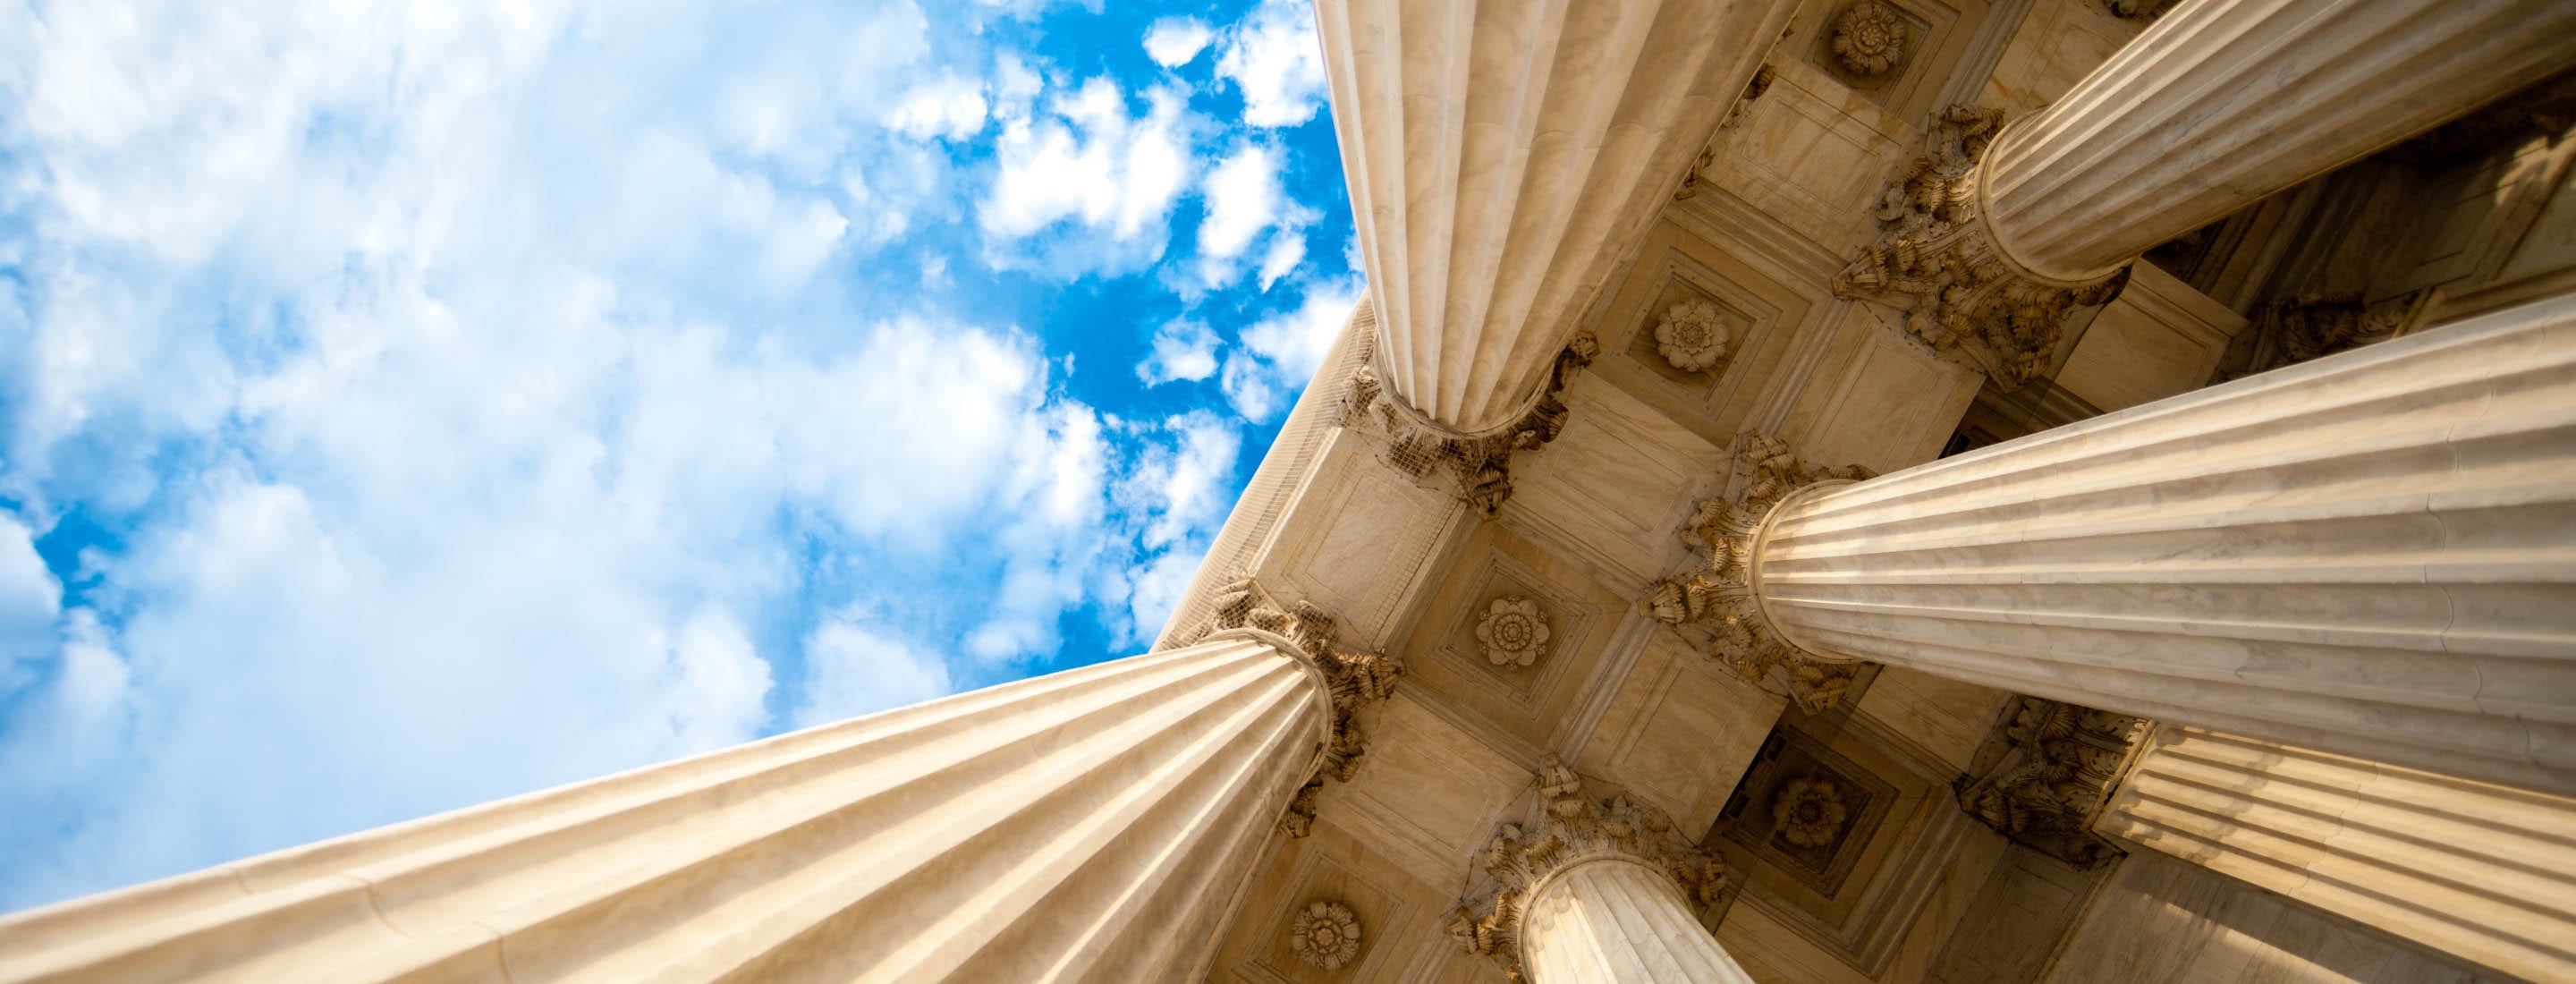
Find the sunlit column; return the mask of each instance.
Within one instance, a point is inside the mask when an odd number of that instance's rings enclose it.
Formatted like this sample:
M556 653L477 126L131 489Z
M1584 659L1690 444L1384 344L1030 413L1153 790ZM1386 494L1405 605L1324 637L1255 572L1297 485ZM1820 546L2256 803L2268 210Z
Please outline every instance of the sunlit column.
M1392 682L1366 657L1331 653L1282 617L1271 626L1299 639L1238 627L1189 645L806 730L713 753L290 850L0 919L0 981L831 981L1174 980L1191 973L1216 938L1228 903L1302 786L1334 759L1343 705Z

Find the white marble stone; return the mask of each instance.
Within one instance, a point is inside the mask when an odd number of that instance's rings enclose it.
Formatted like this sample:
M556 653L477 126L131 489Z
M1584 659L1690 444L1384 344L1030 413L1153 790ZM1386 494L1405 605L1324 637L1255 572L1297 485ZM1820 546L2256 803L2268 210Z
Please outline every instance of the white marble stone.
M1523 905L1522 957L1526 975L1533 984L1662 984L1667 981L1697 984L1755 984L1753 980L1698 922L1668 874L1636 861L1605 859L1575 864L1541 883Z
M2010 124L1980 162L1982 217L2001 250L2026 270L2064 283L2094 281L2158 245L2287 188L2368 155L2576 63L2576 5L2556 0L2193 0L2179 4L2038 115Z
M1796 9L1795 0L1534 0L1516 3L1432 4L1382 0L1319 0L1317 12L1334 113L1364 264L1378 296L1382 372L1395 393L1432 420L1466 435L1499 431L1527 409L1591 296L1646 230Z
M2165 400L1783 503L1757 551L1752 579L1768 615L1791 640L1812 651L1904 666L1996 688L2538 789L2576 790L2576 300L2573 296L2530 305Z
M1289 797L1313 774L1329 711L1317 674L1269 643L1229 638L1107 663L798 732L718 752L337 839L0 919L0 981L778 981L1171 980L1201 963Z

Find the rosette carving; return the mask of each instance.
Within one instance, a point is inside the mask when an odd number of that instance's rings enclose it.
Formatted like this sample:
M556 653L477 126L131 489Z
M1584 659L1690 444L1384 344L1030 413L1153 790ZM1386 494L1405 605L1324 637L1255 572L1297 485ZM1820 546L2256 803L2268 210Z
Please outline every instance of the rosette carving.
M1577 373L1589 366L1600 350L1596 338L1588 330L1579 333L1557 357L1537 402L1510 426L1494 434L1467 437L1450 432L1403 405L1365 363L1352 377L1341 400L1340 425L1346 427L1371 426L1390 438L1387 460L1418 480L1445 469L1455 480L1459 499L1490 518L1511 495L1510 463L1514 453L1537 448L1557 438L1570 414L1561 394Z
M1514 596L1495 599L1479 619L1476 634L1490 663L1500 666L1530 666L1543 654L1550 637L1550 627L1536 600Z
M1701 501L1679 538L1710 557L1704 568L1652 583L1642 604L1649 616L1707 634L1707 654L1745 679L1796 701L1811 714L1833 707L1856 677L1860 663L1823 658L1784 639L1762 613L1748 575L1757 536L1768 513L1794 490L1817 482L1864 479L1873 473L1858 466L1827 468L1802 461L1778 438L1750 432L1738 435L1721 495Z
M1700 300L1686 300L1675 303L1666 309L1655 325L1654 334L1658 352L1670 366L1685 372L1705 371L1715 366L1727 355L1731 334L1716 304Z
M1388 697L1403 673L1401 663L1390 655L1346 650L1333 641L1334 618L1308 601L1281 604L1251 579L1231 583L1217 596L1214 615L1206 625L1178 640L1179 645L1191 645L1215 631L1248 627L1280 636L1294 644L1323 673L1331 705L1330 737L1320 754L1319 774L1298 791L1279 827L1293 838L1310 834L1318 793L1325 778L1346 782L1354 775L1365 748L1357 710Z
M1882 235L1831 281L1836 296L1889 306L1903 312L1906 334L1936 351L1966 359L1988 375L1999 391L2016 391L2046 372L2067 320L2077 308L2105 305L2115 299L2129 277L2127 267L2099 281L2073 285L2040 282L2021 273L1993 239L1979 208L1979 160L2002 123L2002 111L1957 105L1944 112L1904 177L1885 191L1878 212Z
M1314 901L1292 919L1289 943L1292 950L1301 962L1325 971L1339 970L1357 956L1361 941L1361 927L1356 916L1348 906L1338 901Z
M1452 912L1447 930L1464 951L1496 959L1514 984L1525 984L1520 955L1521 919L1532 892L1555 873L1588 861L1614 858L1641 863L1668 875L1695 909L1715 903L1726 887L1726 873L1718 858L1701 850L1658 809L1620 793L1599 797L1585 795L1583 779L1553 754L1543 762L1536 783L1540 791L1534 808L1519 822L1502 823L1481 856L1481 868L1489 880L1484 892L1466 900Z
M1844 9L1833 24L1830 47L1840 65L1855 75L1873 77L1889 72L1903 60L1911 31L1902 16L1893 8L1878 0L1861 0Z

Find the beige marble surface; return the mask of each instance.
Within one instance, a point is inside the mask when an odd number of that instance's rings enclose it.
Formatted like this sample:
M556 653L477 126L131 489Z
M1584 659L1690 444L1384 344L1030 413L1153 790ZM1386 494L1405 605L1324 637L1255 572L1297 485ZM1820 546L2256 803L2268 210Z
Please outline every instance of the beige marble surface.
M1757 550L1755 581L1772 620L1802 646L2069 702L2544 789L2576 790L2576 607L2565 603L2576 586L2576 296L2526 306L2142 406L1801 499L1786 506Z
M328 841L0 919L0 981L784 981L1154 980L1181 977L1199 965L1288 797L1311 775L1327 708L1316 675L1268 644L1229 639L1102 664L820 727L684 760Z
M2473 971L2183 862L2149 851L2126 858L2093 901L2082 922L2043 980L2049 984L2428 984L2470 984L2490 980Z
M1524 904L1523 959L1531 984L1753 984L1753 980L1701 925L1666 874L1632 861L1603 860L1579 864L1546 881Z
M2378 0L2195 0L2177 5L2043 112L2010 125L1981 160L1983 220L2003 251L2025 269L2068 283L2094 280L2160 244L2576 64L2576 6L2557 0Z
M2534 981L2576 980L2576 800L2456 779L2396 766L2191 729L2166 728L2140 757L2103 812L2096 829L2475 964Z
M1499 429L1525 409L1592 293L1636 243L1798 6L1791 0L1551 0L1498 4L1427 4L1382 0L1321 0L1317 18L1363 264L1378 292L1384 378L1397 394L1429 417L1466 434Z

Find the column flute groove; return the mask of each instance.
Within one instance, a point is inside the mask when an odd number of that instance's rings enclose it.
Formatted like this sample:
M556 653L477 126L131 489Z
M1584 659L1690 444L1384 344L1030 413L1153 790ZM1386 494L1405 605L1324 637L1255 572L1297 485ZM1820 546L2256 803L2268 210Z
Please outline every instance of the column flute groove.
M1903 666L2053 699L2533 788L2576 790L2576 298L2558 298L2181 396L1869 480L1792 497L1767 517L1750 586L1772 628L1794 648Z
M1354 712L1393 686L1393 663L1331 647L1331 620L1306 605L1283 612L1241 585L1191 644L781 736L715 753L376 830L0 919L0 981L539 980L557 981L992 980L1126 981L1180 977L1198 968L1230 900L1273 831L1297 833L1302 786L1346 773L1361 751Z

